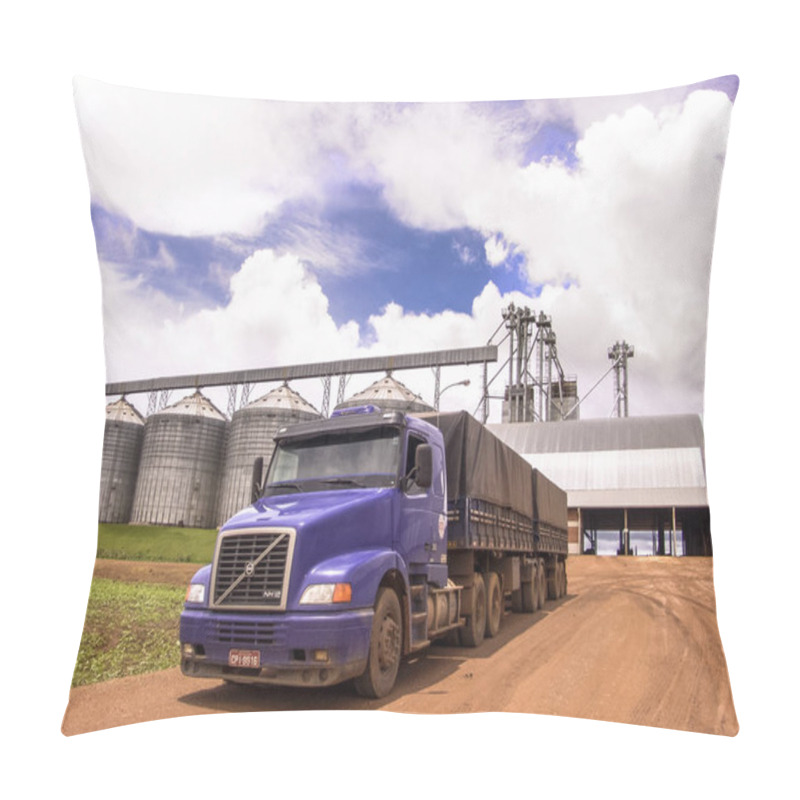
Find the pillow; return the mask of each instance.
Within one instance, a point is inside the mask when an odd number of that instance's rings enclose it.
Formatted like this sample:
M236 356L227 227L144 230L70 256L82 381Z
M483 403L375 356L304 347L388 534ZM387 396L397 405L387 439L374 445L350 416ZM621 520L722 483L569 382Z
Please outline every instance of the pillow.
M638 95L578 99L434 103L294 103L157 93L76 78L74 86L102 284L108 399L100 485L98 558L63 732L68 735L141 721L223 710L382 709L410 712L514 711L613 721L733 736L739 728L716 621L702 420L709 274L728 128L739 79L730 76ZM449 440L446 420L457 420L465 443ZM481 480L447 481L460 468Z

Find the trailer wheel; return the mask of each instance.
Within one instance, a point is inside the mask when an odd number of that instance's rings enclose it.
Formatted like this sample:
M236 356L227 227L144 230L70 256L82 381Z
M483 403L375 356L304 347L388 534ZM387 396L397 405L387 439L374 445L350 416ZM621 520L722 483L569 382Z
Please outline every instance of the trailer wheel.
M402 654L402 616L399 601L396 594L392 589L384 587L379 590L376 602L371 632L367 667L364 673L354 680L356 690L361 696L379 698L388 694L394 686Z
M473 577L472 602L466 620L466 624L459 629L459 638L462 646L471 647L478 647L484 639L486 626L486 594L483 576L476 572Z
M525 566L521 578L520 595L521 611L525 613L533 613L537 610L536 579L536 568L534 562Z
M496 636L500 629L503 611L503 596L498 575L494 572L488 572L485 577L486 595L486 606L487 610L486 617L485 635L490 638Z
M548 600L554 600L558 599L558 563L556 562L548 569L546 569L547 597Z
M535 571L530 580L532 581L523 583L521 587L522 599L522 609L524 613L533 613L537 610L536 589L537 585Z
M547 600L547 584L545 567L543 561L539 560L537 563L538 591L538 604L539 608L544 608Z
M545 580L541 561L537 560L533 568L534 576L534 583L532 583L533 599L533 606L535 611L544 608L546 596L546 593L543 588Z

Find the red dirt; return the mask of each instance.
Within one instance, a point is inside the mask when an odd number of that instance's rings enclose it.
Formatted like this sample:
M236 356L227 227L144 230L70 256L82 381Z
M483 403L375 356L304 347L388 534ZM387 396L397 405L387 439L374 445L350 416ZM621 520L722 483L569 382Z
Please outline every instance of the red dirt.
M260 710L381 709L407 713L522 712L587 718L734 736L738 730L725 659L717 628L711 558L601 558L586 556L568 560L569 592L565 598L532 615L505 614L500 634L476 649L433 646L402 665L396 687L388 697L374 702L355 696L349 684L320 690L241 687L216 681L184 678L177 669L72 689L62 731L68 735L149 720L188 715ZM187 583L195 566L98 562L95 574L121 579Z
M140 582L161 583L175 585L187 585L200 566L196 564L157 562L144 562L103 559L95 560L94 577L98 577L131 582Z

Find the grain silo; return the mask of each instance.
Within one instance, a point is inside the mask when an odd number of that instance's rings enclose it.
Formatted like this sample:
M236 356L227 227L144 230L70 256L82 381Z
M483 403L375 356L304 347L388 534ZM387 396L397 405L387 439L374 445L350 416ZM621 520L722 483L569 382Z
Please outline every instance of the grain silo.
M130 520L136 485L141 452L144 428L144 420L137 410L124 397L107 405L101 467L99 509L99 521L105 523L126 523Z
M321 417L319 413L296 392L284 384L235 412L232 418L228 437L216 520L220 524L250 503L253 464L256 458L263 457L265 468L269 463L274 447L274 436L278 429L293 423Z
M211 528L216 526L216 509L222 461L228 424L224 415L198 390L193 394L151 416L146 420L140 465L131 521L135 523Z
M364 405L374 405L384 410L398 410L406 412L424 412L435 411L433 407L424 402L420 396L415 394L407 387L389 374L335 407L337 410Z

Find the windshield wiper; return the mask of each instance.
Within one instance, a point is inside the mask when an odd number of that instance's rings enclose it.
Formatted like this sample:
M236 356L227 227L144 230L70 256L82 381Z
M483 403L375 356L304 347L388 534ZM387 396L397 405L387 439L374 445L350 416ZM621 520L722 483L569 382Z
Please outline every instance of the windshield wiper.
M275 483L271 483L266 486L266 490L277 489L293 489L299 492L303 492L304 490L302 485L298 483L290 482L279 482Z
M358 487L363 488L367 485L353 478L339 477L334 478L324 479L319 479L319 482L326 484L352 485Z

